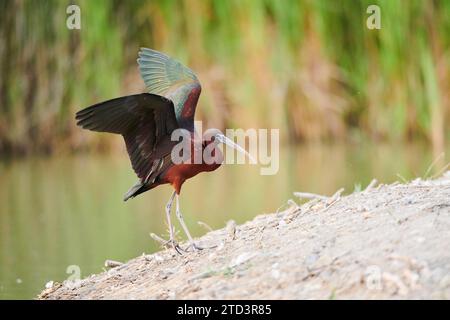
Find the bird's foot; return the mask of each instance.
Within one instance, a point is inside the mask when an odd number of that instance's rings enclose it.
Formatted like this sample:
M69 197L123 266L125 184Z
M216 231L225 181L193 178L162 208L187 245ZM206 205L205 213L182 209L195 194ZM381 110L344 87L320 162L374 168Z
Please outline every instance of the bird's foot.
M175 240L171 239L168 239L164 245L166 248L170 248L170 247L174 249L178 254L183 255L181 254L187 250L185 250L182 248L181 247Z
M196 252L197 251L203 250L204 248L198 245L194 242L193 242L189 244L185 251L189 252L190 251Z
M217 245L209 246L201 246L194 242L191 242L188 246L185 251L188 252L188 251L192 251L194 252L207 249L211 249L217 247Z
M181 255L182 253L186 251L178 244L178 242L173 239L171 239L165 240L153 233L150 234L150 235L154 240L158 242L165 248L173 248L177 253Z

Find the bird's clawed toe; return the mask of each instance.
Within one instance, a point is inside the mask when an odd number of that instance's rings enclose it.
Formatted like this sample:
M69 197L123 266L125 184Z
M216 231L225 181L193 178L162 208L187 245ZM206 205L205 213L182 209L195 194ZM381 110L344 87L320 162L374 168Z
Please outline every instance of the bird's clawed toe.
M174 249L178 254L182 255L183 252L187 252L174 240L170 240L170 239L166 241L165 247L170 247Z
M185 252L187 251L181 247L178 243L178 242L172 239L168 239L170 240L167 240L161 245L165 248L172 248L180 255L184 254L182 253Z
M217 247L217 245L207 246L201 246L194 242L191 242L188 246L185 251L192 251L194 252L208 249L212 249Z
M189 243L187 247L184 250L175 239L170 239L166 240L157 235L151 232L150 236L156 241L160 243L162 247L168 249L173 248L178 254L182 255L183 253L192 252L196 252L207 249L211 249L217 247L217 245L209 246L201 246L195 242L193 241Z
M186 249L186 251L192 251L194 252L199 251L205 249L205 248L198 245L194 242L190 243L189 245Z
M173 248L177 253L181 255L182 253L186 251L178 244L178 242L171 238L167 240L164 239L160 237L153 233L151 233L150 236L156 241L160 243L163 248Z

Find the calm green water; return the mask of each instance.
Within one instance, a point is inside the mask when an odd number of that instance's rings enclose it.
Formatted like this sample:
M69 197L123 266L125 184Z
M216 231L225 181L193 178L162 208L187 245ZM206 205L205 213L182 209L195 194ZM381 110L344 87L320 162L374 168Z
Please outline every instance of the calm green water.
M70 275L65 272L69 265L80 266L82 277L101 271L106 259L123 261L144 253L151 253L159 248L149 236L149 231L166 236L164 206L172 192L170 187L162 186L126 203L122 202L122 196L136 180L125 155L84 155L68 157L38 158L0 162L0 298L34 298L49 280L62 281ZM352 192L356 184L367 185L374 176L383 183L398 180L397 173L407 178L423 175L434 158L433 153L424 146L417 145L403 146L376 146L355 145L351 146L307 146L281 151L279 173L274 176L260 176L258 167L247 165L234 165L224 166L215 172L202 174L187 182L182 188L181 207L188 225L195 236L205 233L205 229L196 223L201 220L214 228L223 227L230 218L241 223L259 214L273 212L291 198L293 191L303 191L331 194L340 187L345 187L348 193Z

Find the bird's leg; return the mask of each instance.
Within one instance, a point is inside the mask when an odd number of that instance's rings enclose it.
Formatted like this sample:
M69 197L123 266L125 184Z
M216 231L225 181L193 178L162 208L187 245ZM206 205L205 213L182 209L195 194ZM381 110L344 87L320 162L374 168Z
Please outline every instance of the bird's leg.
M174 229L171 220L171 209L176 192L174 191L171 196L165 208L166 212L166 216L168 225L170 238L169 241L174 240Z
M194 241L185 223L179 207L179 197L177 193L176 196L176 215L185 233L188 238L190 245L190 249L191 247L194 251L198 250L202 250L203 248L197 245Z
M171 196L165 208L166 212L166 216L169 230L169 240L164 244L170 244L175 251L180 254L181 254L182 249L181 248L175 240L175 233L173 225L171 219L171 210L174 198L176 194L175 190Z

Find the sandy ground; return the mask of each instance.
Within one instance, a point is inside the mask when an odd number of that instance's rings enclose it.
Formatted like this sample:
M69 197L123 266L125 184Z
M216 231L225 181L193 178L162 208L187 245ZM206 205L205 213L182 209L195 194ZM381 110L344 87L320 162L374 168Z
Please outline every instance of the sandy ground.
M376 299L410 299L417 298L450 299L450 175L450 171L437 180L416 180L406 184L399 184L371 186L366 190L342 197L338 195L328 198L316 198L300 206L292 201L279 213L261 215L242 225L236 226L231 223L223 229L210 232L197 240L201 245L218 245L218 247L180 256L172 250L165 250L149 255L143 255L105 272L82 280L53 284L39 295L39 299L345 299L349 298Z

